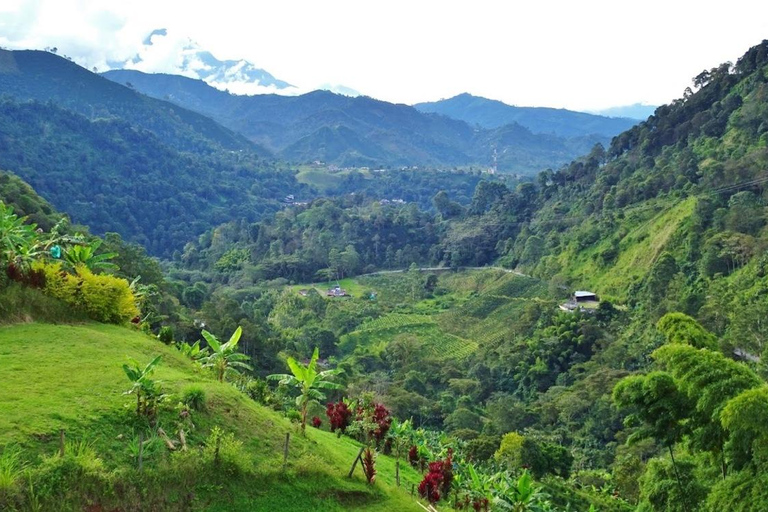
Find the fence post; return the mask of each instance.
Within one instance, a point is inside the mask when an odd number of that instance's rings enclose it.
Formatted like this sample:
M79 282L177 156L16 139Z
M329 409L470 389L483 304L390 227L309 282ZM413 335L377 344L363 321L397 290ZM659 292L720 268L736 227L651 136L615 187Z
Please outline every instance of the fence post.
M139 432L139 438L138 459L138 469L140 473L143 469L143 432Z
M283 472L285 472L287 468L288 457L289 453L289 446L290 432L287 432L286 435L284 447L284 455L283 468Z
M59 453L61 457L64 457L65 453L65 432L63 428L61 430L60 428L59 445Z
M361 458L361 456L365 448L365 446L361 446L361 447L353 463L348 475L348 478L351 478L358 462Z

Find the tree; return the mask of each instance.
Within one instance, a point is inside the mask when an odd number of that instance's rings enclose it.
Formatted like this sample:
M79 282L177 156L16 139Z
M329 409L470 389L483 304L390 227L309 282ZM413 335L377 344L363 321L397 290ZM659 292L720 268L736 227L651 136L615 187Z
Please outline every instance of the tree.
M237 346L242 334L242 328L238 327L226 343L221 343L214 335L203 329L202 334L211 349L210 353L200 359L201 363L204 368L212 368L219 382L223 382L225 377L231 375L235 376L240 374L238 368L252 371L254 368L245 362L251 360L247 355L237 352Z
M693 406L693 410L687 423L692 432L692 447L710 452L720 460L723 477L727 476L727 466L723 452L729 436L720 421L722 410L730 399L735 397L744 391L761 386L763 383L757 375L746 366L729 359L719 353L682 344L667 344L656 350L651 356L673 376L680 390L687 395Z
M305 434L305 430L308 407L310 403L316 403L325 398L325 395L319 390L324 389L342 389L342 386L327 379L343 372L342 368L317 372L317 361L319 357L319 349L315 347L312 357L307 365L299 364L293 357L288 357L286 362L293 374L274 374L267 376L268 380L278 380L280 385L290 386L298 389L300 393L296 400L296 404L301 410L301 425L302 433Z
M678 343L690 345L697 348L706 348L713 349L717 348L717 340L715 336L709 332L694 319L689 316L682 313L675 312L664 315L657 323L657 329L663 334L669 343Z
M628 442L651 437L656 439L668 449L680 491L680 496L685 496L683 485L674 456L673 445L681 440L686 430L685 420L690 416L691 406L687 396L679 390L674 378L666 372L653 372L643 376L638 375L626 377L617 384L613 392L614 402L621 408L634 408L634 412L625 419L625 425L640 424L638 430L629 437Z

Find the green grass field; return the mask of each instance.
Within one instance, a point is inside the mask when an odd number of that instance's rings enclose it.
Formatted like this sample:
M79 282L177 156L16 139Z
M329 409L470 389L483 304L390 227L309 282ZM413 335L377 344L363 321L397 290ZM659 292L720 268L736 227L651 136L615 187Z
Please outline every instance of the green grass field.
M346 474L359 448L357 442L309 427L307 438L302 438L294 425L279 414L255 403L228 384L220 384L177 352L154 339L129 329L95 324L59 326L39 323L0 327L0 377L4 386L0 399L0 453L5 445L19 447L28 467L34 467L42 456L57 452L59 429L64 429L68 440L88 442L109 471L116 472L129 480L135 476L135 460L130 443L135 441L138 422L135 416L135 397L122 394L130 385L120 366L131 357L145 364L159 353L164 357L154 376L171 395L157 423L170 433L174 431L178 416L174 406L185 387L194 384L206 390L206 409L193 414L194 429L187 435L191 451L200 449L213 426L217 426L243 443L243 457L249 460L253 470L222 485L203 481L183 482L165 474L164 481L147 480L170 494L191 485L196 494L196 510L229 511L272 510L291 511L320 510L421 510L406 491L421 478L408 467L402 468L403 488L394 486L394 460L383 455L378 458L376 483L372 487L366 484L359 468L353 479L347 479ZM151 475L170 458L163 448L146 461L145 475ZM287 432L291 434L289 462L286 473L281 471L283 443ZM109 497L114 490L99 493Z

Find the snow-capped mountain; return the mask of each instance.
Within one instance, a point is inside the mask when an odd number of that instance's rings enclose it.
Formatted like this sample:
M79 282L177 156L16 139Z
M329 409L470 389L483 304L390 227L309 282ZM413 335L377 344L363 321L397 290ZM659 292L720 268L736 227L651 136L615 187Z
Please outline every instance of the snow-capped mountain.
M218 89L241 95L272 93L293 95L302 92L290 83L278 79L268 72L243 59L235 60L220 60L190 39L172 37L165 28L153 30L144 40L143 44L134 57L121 62L108 62L111 69L131 69L151 73L169 73L199 79Z

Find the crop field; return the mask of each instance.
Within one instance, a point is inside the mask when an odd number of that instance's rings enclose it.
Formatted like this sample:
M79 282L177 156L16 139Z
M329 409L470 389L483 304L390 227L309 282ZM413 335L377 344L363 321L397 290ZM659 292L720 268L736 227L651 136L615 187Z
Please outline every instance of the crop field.
M393 313L365 323L356 331L344 337L340 345L343 350L353 350L357 347L368 347L380 345L385 345L403 335L407 335L417 340L421 350L432 357L438 359L449 359L458 360L466 358L478 348L477 343L443 331L438 325L434 316L403 314Z

